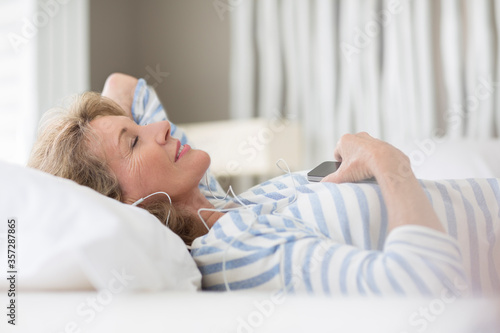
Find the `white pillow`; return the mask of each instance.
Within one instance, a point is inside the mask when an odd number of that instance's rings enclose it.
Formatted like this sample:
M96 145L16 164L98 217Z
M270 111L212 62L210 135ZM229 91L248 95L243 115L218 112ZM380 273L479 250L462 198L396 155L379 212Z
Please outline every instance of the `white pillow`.
M5 274L8 270L7 263L7 221L12 218L16 219L15 268L17 272L17 287L32 290L73 290L106 289L112 292L127 290L199 290L201 283L201 274L181 239L158 221L155 217L143 209L126 205L73 182L32 169L0 162L0 259L0 271ZM0 282L0 290L8 287L8 282L4 277Z
M410 158L414 172L418 178L425 179L450 179L473 178L500 178L500 140L496 139L455 139L443 138L438 141L429 139L420 140L400 147Z

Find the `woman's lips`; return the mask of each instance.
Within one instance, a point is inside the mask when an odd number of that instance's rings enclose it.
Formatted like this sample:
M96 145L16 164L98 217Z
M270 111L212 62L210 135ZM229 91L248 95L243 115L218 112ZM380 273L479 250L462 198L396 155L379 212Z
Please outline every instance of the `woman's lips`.
M182 149L178 156L177 155L176 161L178 161L185 153L191 149L191 147L187 144L183 146L182 145Z

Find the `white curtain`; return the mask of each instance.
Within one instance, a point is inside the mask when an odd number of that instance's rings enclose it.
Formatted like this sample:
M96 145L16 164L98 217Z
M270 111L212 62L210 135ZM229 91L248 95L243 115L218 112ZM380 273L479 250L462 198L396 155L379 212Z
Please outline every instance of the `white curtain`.
M69 0L21 0L0 0L0 159L17 164L25 164L36 136L36 129L42 113L69 95L84 91L89 89L88 0L73 1Z
M0 1L0 8L0 120L0 159L14 163L23 164L25 161L34 138L37 118L33 116L37 99L35 78L36 58L36 43L28 36L22 34L22 17L27 17L35 11L35 1Z
M245 118L280 114L298 118L303 126L308 164L316 163L331 157L336 142L343 133L364 131L397 145L417 140L437 138L441 136L481 138L497 136L500 128L500 117L497 106L500 101L500 90L497 84L500 73L499 37L500 33L500 0L239 0L231 13L232 36L230 111L233 118Z
M39 11L47 13L50 18L47 24L39 30L37 41L37 64L38 90L39 98L38 102L39 112L42 113L60 103L68 96L90 90L89 39L89 5L88 0L55 0L48 2L44 0L37 0ZM46 5L50 3L50 8Z

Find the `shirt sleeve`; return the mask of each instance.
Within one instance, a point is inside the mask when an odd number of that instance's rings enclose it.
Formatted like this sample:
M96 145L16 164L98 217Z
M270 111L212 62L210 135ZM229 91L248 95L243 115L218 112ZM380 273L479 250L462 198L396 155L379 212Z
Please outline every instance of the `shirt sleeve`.
M317 264L322 267L312 274L311 263L304 261L302 267L294 273L301 275L305 282L299 289L322 291L327 294L331 293L345 295L398 295L402 296L415 295L424 296L457 295L463 295L469 292L469 286L462 262L462 256L456 240L448 235L425 227L413 225L397 227L388 236L382 251L369 251L345 245L341 247L318 244L317 252L324 253L324 259ZM315 258L312 253L309 258ZM309 249L310 245L305 246Z
M436 296L455 297L468 294L469 287L462 263L462 257L457 243L452 237L428 228L417 226L400 226L388 235L383 250L364 250L354 246L335 242L321 235L306 232L291 234L276 229L272 232L254 231L251 237L242 235L233 240L236 227L231 230L216 230L212 235L196 240L193 244L194 250L192 254L203 276L203 288L209 290L243 289L282 290L292 293L304 293L343 296L391 296ZM240 222L234 221L235 227Z

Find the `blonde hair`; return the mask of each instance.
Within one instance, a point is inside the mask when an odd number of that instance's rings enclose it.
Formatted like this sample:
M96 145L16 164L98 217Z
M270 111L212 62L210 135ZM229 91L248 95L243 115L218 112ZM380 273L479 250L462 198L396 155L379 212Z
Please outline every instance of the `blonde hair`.
M124 201L123 193L118 180L103 158L99 156L91 146L92 142L98 142L96 134L90 125L91 121L101 116L127 116L122 108L112 100L94 92L86 92L76 97L69 108L63 109L53 109L47 113L41 123L37 140L33 147L28 163L29 167L35 168L54 175L72 180L80 184L91 188L102 194L122 202ZM164 225L170 210L169 228L180 236L187 245L191 244L194 239L206 232L195 216L186 212L177 209L167 201L158 198L144 203L140 206L155 215Z

